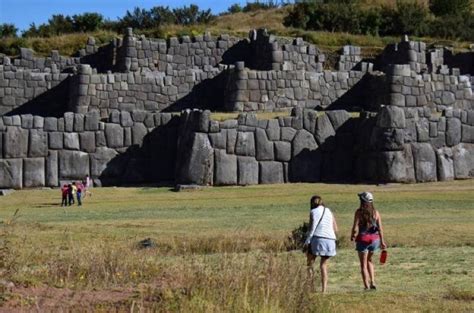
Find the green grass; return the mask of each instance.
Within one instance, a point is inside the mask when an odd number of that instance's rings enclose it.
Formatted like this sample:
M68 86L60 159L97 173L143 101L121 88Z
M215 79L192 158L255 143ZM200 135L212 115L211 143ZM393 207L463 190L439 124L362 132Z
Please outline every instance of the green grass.
M86 294L87 303L95 309L132 311L141 308L162 311L225 312L229 311L276 312L300 311L356 312L379 311L381 307L390 312L469 312L473 309L474 243L474 186L471 181L409 185L362 185L298 184L208 188L198 191L177 193L165 188L96 188L82 207L59 207L59 190L22 190L0 199L0 212L2 239L0 246L1 279L14 282L17 287L4 294L4 308L31 308L37 305L45 309L51 296L38 295L38 290L51 289L58 293ZM337 218L340 229L341 246L330 264L329 295L322 297L311 289L305 273L305 257L298 251L286 251L286 239L290 232L307 219L309 197L315 193L320 194ZM376 206L382 214L389 251L389 263L376 267L379 290L375 293L364 293L359 275L357 258L348 237L354 211L358 204L356 193L364 190L374 191ZM137 242L148 237L152 238L158 246L149 250L136 249ZM68 305L70 309L79 308L80 304L72 299ZM15 220L10 219L17 208L19 212ZM123 296L119 299L114 298L114 292ZM98 297L105 292L105 299Z

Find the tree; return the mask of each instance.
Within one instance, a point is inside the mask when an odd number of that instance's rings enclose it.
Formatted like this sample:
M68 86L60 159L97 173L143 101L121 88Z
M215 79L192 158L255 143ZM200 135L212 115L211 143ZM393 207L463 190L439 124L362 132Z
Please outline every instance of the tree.
M121 20L120 18L120 23L123 28L128 27L139 29L143 29L150 28L154 26L153 20L151 14L151 12L144 9L140 9L139 7L135 7L135 9L131 12L127 10L125 15Z
M83 13L85 14L75 15L72 18L74 31L81 32L88 32L95 31L101 28L103 24L104 20L102 15L97 13Z
M154 7L150 10L151 16L154 22L155 26L158 26L168 24L174 24L176 20L174 15L172 11L170 10L168 6L167 7L161 6L158 6Z
M71 17L69 16L65 16L61 14L57 14L59 15L52 15L52 16L48 21L48 35L58 35L68 33L72 33L74 30L73 21ZM41 30L41 26L45 24L39 26Z
M2 24L0 24L0 38L11 37L17 37L17 33L18 29L14 24L4 23Z
M470 12L471 8L471 0L430 0L429 6L431 11L437 16L458 15Z
M240 4L237 3L232 5L227 9L228 13L233 14L237 13L242 12L242 6L241 8Z

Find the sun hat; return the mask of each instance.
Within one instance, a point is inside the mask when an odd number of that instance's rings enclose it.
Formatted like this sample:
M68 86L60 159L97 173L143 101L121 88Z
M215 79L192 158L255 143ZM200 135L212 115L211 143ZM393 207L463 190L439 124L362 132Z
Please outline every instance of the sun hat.
M373 202L373 197L372 193L368 192L361 192L363 193L358 193L359 198L363 201L366 202Z

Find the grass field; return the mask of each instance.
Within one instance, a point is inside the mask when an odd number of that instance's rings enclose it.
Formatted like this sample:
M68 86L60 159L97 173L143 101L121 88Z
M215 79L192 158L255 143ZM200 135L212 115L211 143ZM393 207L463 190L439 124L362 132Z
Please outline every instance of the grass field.
M23 190L0 198L1 240L0 245L1 311L30 310L158 311L225 312L380 312L474 312L474 185L472 181L408 185L369 185L299 184L209 188L198 191L177 193L165 188L95 188L82 207L59 207L59 190ZM307 279L304 255L299 251L287 251L287 238L290 232L307 219L309 197L315 193L321 194L336 216L341 231L338 254L330 263L329 294L319 295L318 280L315 291ZM359 274L357 256L348 237L354 211L358 204L356 194L363 190L374 191L376 205L383 217L389 249L389 261L385 266L377 266L377 292L364 292ZM156 248L138 250L137 243L148 236L156 242Z

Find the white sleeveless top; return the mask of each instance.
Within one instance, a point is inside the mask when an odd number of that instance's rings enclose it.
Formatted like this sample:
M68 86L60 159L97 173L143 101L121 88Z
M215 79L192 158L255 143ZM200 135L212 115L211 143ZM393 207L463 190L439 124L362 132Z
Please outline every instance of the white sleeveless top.
M336 237L333 226L333 215L330 209L327 207L321 220L317 228L316 227L318 222L323 214L324 208L322 205L317 207L311 210L312 225L310 225L310 230L308 233L307 238L305 243L310 244L312 236L320 237L328 239L336 239Z

